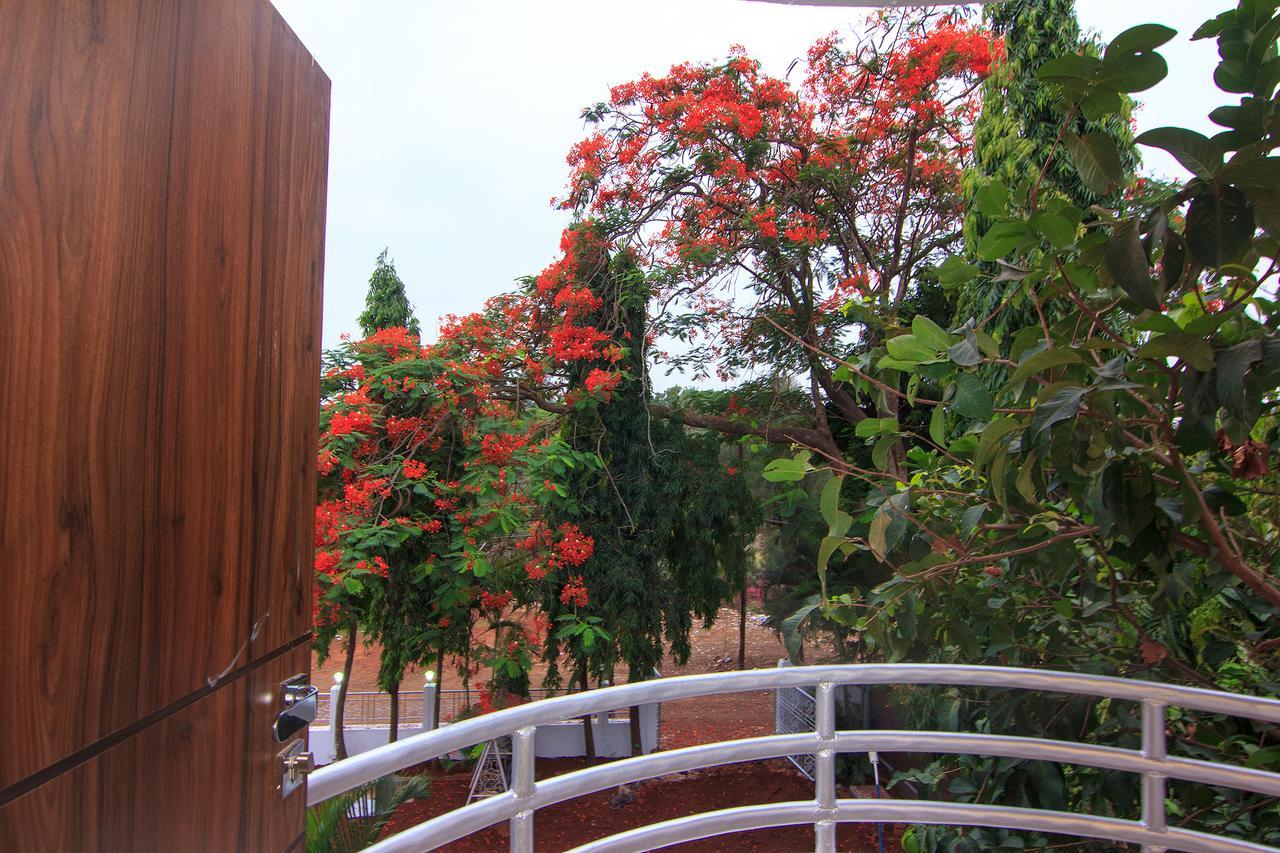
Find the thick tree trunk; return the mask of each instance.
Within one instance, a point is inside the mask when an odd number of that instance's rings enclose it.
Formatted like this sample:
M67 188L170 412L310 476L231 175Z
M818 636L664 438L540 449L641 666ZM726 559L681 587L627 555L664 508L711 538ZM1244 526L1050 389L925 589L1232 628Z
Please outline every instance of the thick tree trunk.
M389 692L390 699L389 732L389 742L396 742L398 735L399 713L399 692L400 682L398 681L391 685Z
M581 717L583 729L585 754L588 761L594 761L596 755L592 722L593 715L588 714ZM580 678L581 689L585 691L589 689L589 684L587 672L585 668L581 671Z
M748 583L747 574L744 570L741 583L739 604L740 608L738 655L738 670L746 670L746 638Z
M350 686L350 681L355 656L357 625L353 622L348 627L342 683L336 707L332 709L332 720L335 754L336 760L342 760L348 757L345 741L344 727L345 719L345 705Z

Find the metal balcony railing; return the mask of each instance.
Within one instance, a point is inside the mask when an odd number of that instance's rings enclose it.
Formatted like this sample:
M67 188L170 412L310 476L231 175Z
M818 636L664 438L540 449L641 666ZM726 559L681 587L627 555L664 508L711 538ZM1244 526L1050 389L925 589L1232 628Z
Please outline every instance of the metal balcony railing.
M815 796L813 800L748 806L684 817L635 829L579 847L576 851L643 851L731 832L789 825L813 825L818 853L835 851L835 826L841 822L883 822L977 826L1046 832L1077 837L1140 844L1151 850L1220 851L1277 851L1261 844L1167 826L1164 783L1171 778L1280 797L1280 773L1166 755L1165 710L1170 706L1280 723L1280 700L1103 676L1015 668L924 664L862 664L782 668L675 677L617 686L530 703L413 736L325 767L310 776L308 800L313 805L361 784L467 746L509 734L513 739L512 790L426 821L368 848L380 852L429 850L504 820L510 822L511 851L533 853L533 817L539 808L618 785L706 767L807 753L815 757ZM1039 760L1131 772L1141 776L1141 816L1137 821L1035 809L916 800L838 800L835 794L835 755L871 751L967 754ZM834 694L837 686L910 684L1012 688L1131 701L1142 704L1142 749L1134 750L1045 739L983 734L870 730L836 731ZM535 783L533 744L535 726L634 705L722 693L815 686L816 716L814 732L750 738L645 755L591 767Z

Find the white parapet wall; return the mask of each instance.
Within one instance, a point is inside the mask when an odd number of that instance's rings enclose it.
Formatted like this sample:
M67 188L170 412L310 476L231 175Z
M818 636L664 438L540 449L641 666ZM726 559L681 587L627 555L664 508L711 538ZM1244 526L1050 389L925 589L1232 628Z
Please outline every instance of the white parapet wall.
M537 726L535 741L535 756L542 758L579 757L585 755L584 731L581 719ZM592 728L596 753L598 757L621 758L631 756L630 720L625 716L610 718L604 714L594 715ZM389 742L389 726L346 726L345 737L348 756L365 752ZM328 726L313 726L308 729L308 746L318 766L335 761L332 729ZM640 705L641 742L645 754L657 749L660 724L660 703ZM423 731L421 726L400 727L399 738L403 739Z

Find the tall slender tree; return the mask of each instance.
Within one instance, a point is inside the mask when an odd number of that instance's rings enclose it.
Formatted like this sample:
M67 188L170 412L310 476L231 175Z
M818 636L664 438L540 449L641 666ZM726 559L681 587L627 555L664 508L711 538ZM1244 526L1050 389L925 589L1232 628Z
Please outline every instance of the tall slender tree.
M581 468L567 475L567 493L576 499L577 508L565 515L595 541L594 553L580 568L567 571L564 590L543 602L549 614L565 627L550 638L548 652L553 659L563 651L572 662L572 678L582 684L588 676L610 678L618 661L626 664L629 681L649 679L669 647L676 660L687 660L692 620L711 621L725 597L740 584L746 545L759 513L741 485L720 462L720 443L715 437L691 435L682 424L651 416L645 347L649 285L634 259L625 251L610 257L601 240L576 240L580 248L575 267L590 291L589 323L620 344L597 359L574 363L569 373L569 411L561 434L571 448L600 455L600 468ZM608 636L592 629L583 643L582 619L592 619ZM633 742L638 739L638 718L633 709ZM587 303L586 293L574 298Z
M982 84L982 108L973 130L974 160L963 181L967 204L964 229L969 254L973 256L977 245L992 223L973 205L977 190L993 178L1011 188L1044 170L1041 194L1058 193L1076 208L1115 203L1118 191L1104 198L1087 187L1067 157L1053 155L1061 152L1064 127L1079 133L1101 132L1115 140L1126 174L1134 173L1138 160L1128 119L1130 112L1128 102L1120 114L1091 120L1079 113L1068 122L1067 108L1058 100L1056 88L1039 80L1036 73L1047 60L1082 51L1095 54L1094 45L1082 35L1073 0L1008 0L988 6L983 13L992 34L1004 40L1005 55ZM1001 286L984 279L965 286L958 295L957 320L981 322L998 307L1007 294ZM1035 321L1031 305L1005 311L995 319L992 332L1011 331Z
M366 300L366 309L357 319L366 337L381 329L394 328L406 328L414 337L420 334L419 322L408 299L404 283L397 273L393 261L388 259L388 249L384 248L377 259L375 269L370 277Z

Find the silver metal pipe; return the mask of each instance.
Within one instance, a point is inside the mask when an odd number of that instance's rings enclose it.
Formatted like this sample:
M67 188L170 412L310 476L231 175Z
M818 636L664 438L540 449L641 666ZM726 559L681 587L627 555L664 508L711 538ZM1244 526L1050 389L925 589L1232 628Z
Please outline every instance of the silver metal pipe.
M782 757L789 754L816 751L818 744L813 732L780 736L767 736L659 752L586 768L544 780L535 786L532 808L536 810L567 800L620 785L669 774L740 762ZM458 819L458 815L491 803L493 798L469 805L409 828L368 849L375 851L421 851L435 848L516 815L519 807L510 791L505 810L488 809L484 816L488 823Z
M508 791L478 801L444 814L385 839L365 849L366 853L419 853L482 830L492 825L516 816L519 808L513 792Z
M924 684L1011 688L1149 702L1280 723L1280 700L1105 676L1007 667L930 664L854 664L739 671L655 679L548 699L503 710L428 732L424 732L326 766L312 774L308 781L308 803L313 805L373 779L473 744L508 734L521 726L545 724L624 707L715 694L805 686L825 682L835 684Z
M834 703L835 687L829 682L822 682L817 685L815 697L815 730L819 743L819 748L815 755L814 773L817 815L814 828L815 834L815 853L835 853L836 836L835 811L835 739L835 707Z
M1158 773L1171 778L1280 797L1280 773L1271 772L1181 757L1148 758L1136 751L1120 748L1035 738L998 735L900 730L839 731L836 740L836 752L842 753L878 751L887 752L922 752L942 754L963 754L1036 760L1130 772L1137 774Z
M514 796L517 813L509 820L510 853L534 853L533 821L534 813L533 798L536 790L534 741L537 728L525 725L513 734L512 759L512 782L511 791Z
M1131 841L1153 850L1269 850L1273 848L1166 827L1164 804L1165 781L1168 777L1280 796L1280 774L1166 755L1165 716L1167 704L1280 722L1280 701L1097 676L1008 668L909 664L790 668L693 676L630 684L521 706L410 738L333 765L313 775L309 802L317 802L364 781L363 773L381 774L514 731L513 790L430 820L373 846L376 851L428 850L503 820L511 820L511 849L527 853L533 849L532 819L535 809L614 785L694 768L805 753L816 756L815 800L804 803L774 804L693 816L636 830L606 841L649 848L759 826L814 824L817 850L834 851L836 822L858 820L998 826ZM913 801L837 801L834 795L835 754L873 750L961 753L1043 760L1141 773L1144 798L1141 823L1034 810ZM893 731L835 731L834 695L837 684L896 683L1011 687L1100 696L1142 702L1142 751L1030 738L960 733ZM533 744L537 724L626 706L709 694L816 684L814 732L747 739L635 757L534 783Z
M834 748L837 753L865 752L874 749L892 752L911 751L1016 758L1048 761L1144 774L1159 768L1170 777L1280 797L1280 774L1183 758L1151 759L1127 749L1032 738L982 734L873 730L835 732ZM802 753L815 753L822 747L817 732L752 738L660 752L587 768L544 780L536 784L531 808L535 810L598 791L667 774ZM423 850L442 845L485 827L469 821L467 829L454 818L461 809L408 829L388 841L397 841L398 847L374 847L378 850ZM521 808L512 801L506 813L489 812L490 824L512 817ZM809 802L809 820L813 820L816 806ZM465 808L474 809L491 802L486 800Z
M1166 787L1166 778L1164 774L1156 771L1147 771L1142 775L1141 798L1141 823L1151 832L1165 833L1167 816L1165 803ZM1167 756L1167 748L1165 714L1166 706L1160 702L1148 701L1143 704L1141 717L1142 733L1142 756L1147 759L1162 762ZM1145 853L1162 853L1166 848L1162 846L1143 845Z
M837 800L837 819L841 822L889 822L1022 829L1109 841L1139 844L1159 843L1191 853L1276 853L1276 848L1174 828L1165 833L1154 833L1135 821L1024 808L910 800ZM575 848L569 853L633 853L733 832L807 823L812 817L812 803L792 802L741 807L686 817L642 827Z

